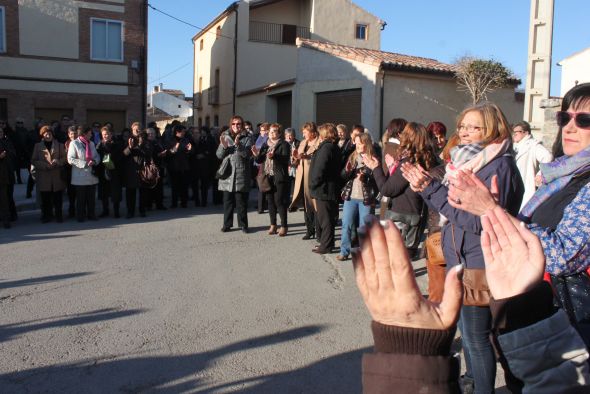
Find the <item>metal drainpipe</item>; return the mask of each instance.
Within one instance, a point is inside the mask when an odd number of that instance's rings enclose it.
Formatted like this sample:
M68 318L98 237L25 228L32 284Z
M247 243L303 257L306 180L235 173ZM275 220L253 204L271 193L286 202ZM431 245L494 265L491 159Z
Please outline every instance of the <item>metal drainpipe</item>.
M233 90L232 111L232 115L236 115L236 101L237 79L237 62L238 58L237 54L238 44L238 31L239 9L239 5L236 5L235 12L235 17L236 19L235 24L234 47L234 71Z
M147 72L148 50L148 2L149 1L145 0L143 6L143 35L144 33L143 42L143 57L141 60L141 74L142 82L141 80L142 92L142 122L146 127L147 117Z
M385 73L382 67L380 67L381 78L380 79L380 111L379 126L380 124L379 133L379 139L381 140L383 134L384 128L383 130L384 124L383 120L384 112L384 89Z

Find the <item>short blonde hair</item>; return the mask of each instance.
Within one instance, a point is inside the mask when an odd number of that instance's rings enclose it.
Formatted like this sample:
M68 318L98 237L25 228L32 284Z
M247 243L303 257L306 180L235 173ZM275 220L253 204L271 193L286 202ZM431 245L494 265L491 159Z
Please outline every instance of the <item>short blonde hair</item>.
M337 139L337 131L336 126L332 123L325 123L318 127L319 134L322 139L323 140L327 140L331 142L335 142Z

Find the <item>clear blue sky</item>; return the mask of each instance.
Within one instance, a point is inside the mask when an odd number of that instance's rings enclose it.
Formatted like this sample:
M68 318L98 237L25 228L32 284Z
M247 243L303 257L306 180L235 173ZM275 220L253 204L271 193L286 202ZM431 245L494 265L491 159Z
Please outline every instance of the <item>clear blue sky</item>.
M382 50L432 58L449 63L464 55L495 59L510 68L524 83L526 76L530 0L495 0L491 1L471 0L392 0L354 0L355 3L384 20L388 23L381 40ZM182 89L187 96L192 96L193 66L191 37L199 31L150 9L149 14L149 35L148 88L161 82L168 88ZM587 25L590 12L590 0L555 0L555 14L551 95L559 95L560 67L554 66L557 62L574 53L590 46L590 30ZM149 0L152 6L202 28L233 1L215 0Z

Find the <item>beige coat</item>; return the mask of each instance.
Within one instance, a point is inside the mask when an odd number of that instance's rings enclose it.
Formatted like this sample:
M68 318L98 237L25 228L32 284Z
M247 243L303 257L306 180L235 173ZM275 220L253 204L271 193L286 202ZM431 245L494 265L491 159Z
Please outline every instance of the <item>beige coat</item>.
M36 183L38 190L42 192L57 191L62 191L67 187L62 172L65 171L65 165L67 161L67 157L64 145L53 139L51 150L47 149L43 141L36 144L31 159L31 164L35 167L36 175ZM51 162L56 159L56 164L52 166Z
M309 178L309 171L311 162L311 158L306 159L300 159L297 166L294 189L292 202L289 209L295 209L303 205L307 211L309 209L314 209L315 205L310 193L308 176ZM303 140L298 147L299 156L303 155L303 154L311 156L316 150L319 144L319 138L317 138L310 143L306 140Z

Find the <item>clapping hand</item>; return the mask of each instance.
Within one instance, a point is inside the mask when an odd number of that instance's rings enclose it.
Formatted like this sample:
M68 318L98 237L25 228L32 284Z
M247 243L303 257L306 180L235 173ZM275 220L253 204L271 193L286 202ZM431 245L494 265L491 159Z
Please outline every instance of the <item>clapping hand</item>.
M357 285L364 301L374 321L382 324L425 329L447 329L453 326L457 321L462 301L462 283L458 276L462 268L461 264L448 272L444 286L444 295L440 304L431 302L423 297L416 282L412 265L400 234L396 226L390 220L379 222L374 218L366 229L360 228L361 248L352 253Z
M229 147L228 146L228 143L226 139L226 135L224 134L223 133L220 137L220 144L225 148Z
M376 157L372 156L364 155L362 159L365 166L373 170L379 166L379 162Z
M254 144L251 148L251 151L254 156L258 156L258 155L260 151L259 147L258 149Z
M409 183L412 190L416 192L421 192L431 183L432 178L418 163L416 165L406 162L401 165L402 175Z
M508 298L524 293L529 290L542 280L545 267L545 258L540 241L524 224L508 214L501 207L497 206L481 217L482 226L481 243L486 269L486 276L492 296L496 299Z
M463 210L478 216L482 215L487 211L492 210L497 204L499 200L499 190L497 177L495 174L491 180L491 188L489 189L474 173L466 171L458 171L456 177L450 180L448 195L447 200L452 207Z
M396 160L388 153L385 156L385 162L388 168L392 168L395 164Z

